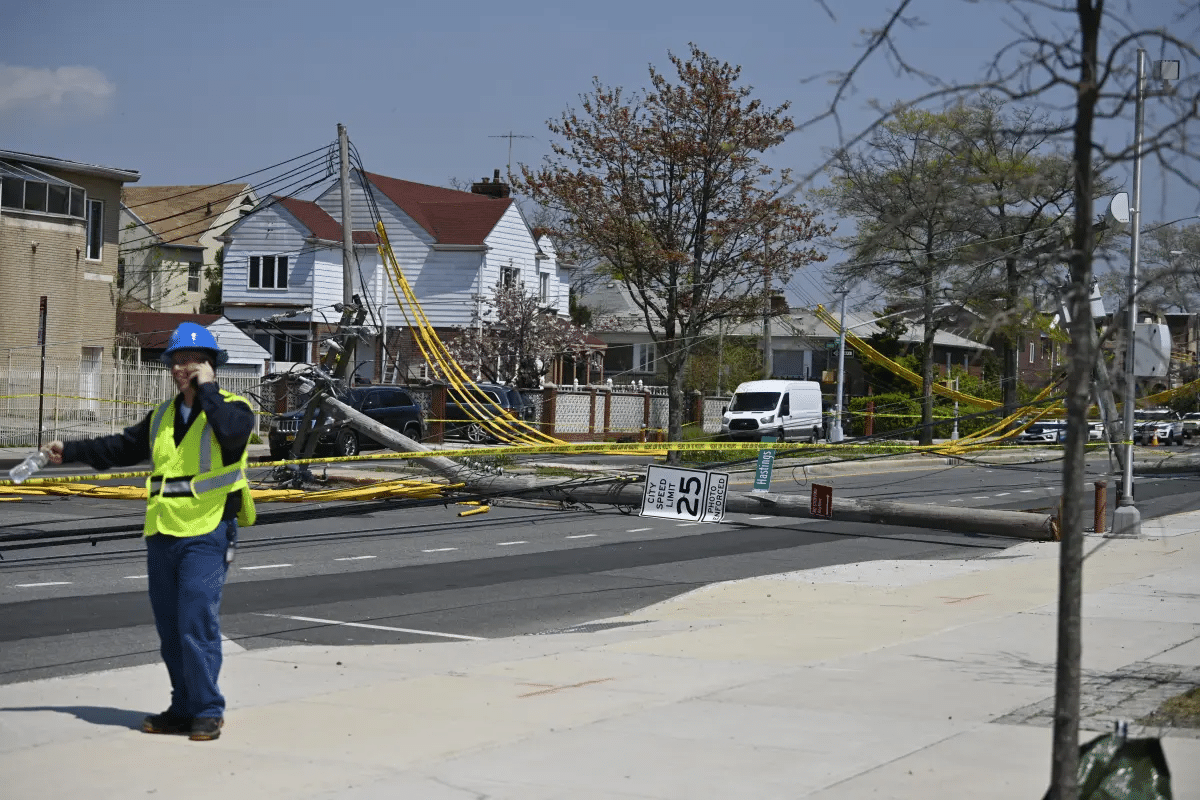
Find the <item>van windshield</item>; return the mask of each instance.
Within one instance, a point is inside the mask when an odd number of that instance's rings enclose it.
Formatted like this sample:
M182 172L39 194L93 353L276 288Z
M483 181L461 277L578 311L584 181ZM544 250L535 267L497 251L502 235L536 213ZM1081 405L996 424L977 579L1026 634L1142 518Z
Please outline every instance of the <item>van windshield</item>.
M729 407L729 411L744 411L755 412L774 411L778 404L780 396L779 392L750 392L740 393L734 395Z

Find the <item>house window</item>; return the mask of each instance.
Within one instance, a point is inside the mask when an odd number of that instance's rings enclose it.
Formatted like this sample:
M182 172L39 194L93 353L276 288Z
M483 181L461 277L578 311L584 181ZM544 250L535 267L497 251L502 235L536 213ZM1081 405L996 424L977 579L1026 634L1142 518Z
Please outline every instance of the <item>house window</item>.
M543 303L549 303L549 273L539 273L539 300Z
M501 284L503 288L508 289L515 288L519 283L520 271L517 267L508 266L501 269Z
M188 273L187 290L190 292L198 292L200 289L200 279L201 265L198 263L189 263L188 268Z
M23 164L0 161L0 207L48 215L67 216L84 220L85 193L82 189L60 179Z
M270 352L276 361L291 362L307 362L309 358L309 342L301 336L296 336L277 333L273 334L258 334L253 337L255 342Z
M633 345L633 357L632 372L651 373L656 372L655 361L655 343L638 343Z
M1036 357L1036 343L1031 342L1029 345L1029 353L1028 360L1030 364L1035 363Z
M283 289L288 288L288 256L251 256L249 260L249 269L248 288Z
M273 353L276 361L295 362L306 362L308 358L308 343L306 339L299 337L276 335L274 339Z
M87 260L100 260L102 256L102 250L104 223L104 204L102 200L89 199L87 203L88 216L87 221Z
M26 181L24 200L24 210L38 212L43 212L47 211L47 196L48 184L30 181Z

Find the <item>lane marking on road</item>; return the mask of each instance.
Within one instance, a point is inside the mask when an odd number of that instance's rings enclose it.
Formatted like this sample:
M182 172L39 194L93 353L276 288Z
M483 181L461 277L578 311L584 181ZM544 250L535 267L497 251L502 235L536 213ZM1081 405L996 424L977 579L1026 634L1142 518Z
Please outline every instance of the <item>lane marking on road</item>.
M687 523L681 523L677 524L677 527L687 527L699 525L702 523L694 522L689 522Z
M587 534L568 535L564 538L568 539L576 539L596 537L598 535L593 533Z
M995 495L993 496L998 497L1002 497L1007 496L1012 493L1008 492L1002 492Z
M343 557L335 558L334 561L350 561L372 559L376 558L378 556L370 555L361 555L363 556Z
M529 542L525 540L518 540L516 541L501 542L495 543L499 546L508 546L526 544Z
M288 563L286 564L272 564L268 565L246 566L240 567L240 569L249 571L250 570L255 570L279 568L293 567L293 564Z
M974 496L970 499L989 499L990 496Z
M1034 490L1020 490L1021 493L1033 493L1036 491Z
M954 498L949 501L951 502L963 502L961 498Z
M144 579L148 578L148 575L133 575L131 576L124 576L123 580L124 579L135 580L140 579Z
M748 519L754 521L760 520L771 519L772 517L768 515L762 516L752 516Z
M447 552L459 549L455 547L445 547L441 548L426 549L421 552L428 553Z
M654 529L650 527L646 527L644 528L630 529L625 532L628 533L636 533L650 531Z
M30 583L22 584L16 584L15 588L30 588L63 585L69 585L73 582L65 581L53 581L49 582Z
M286 619L297 621L385 631L407 633L418 635L464 640L479 641L484 640L484 637L479 637L441 632L378 625L363 623L358 623L290 615L258 613L256 615L261 616Z

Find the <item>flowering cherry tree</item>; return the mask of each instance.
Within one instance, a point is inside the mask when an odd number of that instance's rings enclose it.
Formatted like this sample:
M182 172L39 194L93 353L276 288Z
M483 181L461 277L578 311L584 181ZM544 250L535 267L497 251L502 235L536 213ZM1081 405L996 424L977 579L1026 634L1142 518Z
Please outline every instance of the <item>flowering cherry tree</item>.
M489 297L484 298L471 325L459 327L457 334L447 342L447 349L465 369L472 370L482 379L515 385L520 388L537 388L557 358L564 356L576 361L589 357L586 344L586 331L555 312L545 308L537 295L526 293L522 287L498 284Z

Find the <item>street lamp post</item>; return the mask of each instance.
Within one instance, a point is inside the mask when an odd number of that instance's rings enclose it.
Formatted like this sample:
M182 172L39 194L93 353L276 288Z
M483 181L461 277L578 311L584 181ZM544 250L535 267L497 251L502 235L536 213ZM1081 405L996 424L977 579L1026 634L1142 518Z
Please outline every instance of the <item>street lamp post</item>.
M1131 244L1129 273L1127 281L1128 303L1128 333L1125 372L1125 392L1124 417L1126 455L1124 463L1121 495L1114 513L1112 536L1140 537L1140 513L1134 504L1132 467L1133 461L1134 406L1136 399L1135 338L1137 319L1137 275L1140 241L1140 219L1141 163L1144 120L1144 103L1146 76L1145 50L1139 49L1137 53L1137 68L1135 98L1135 128L1134 132L1132 206L1130 213ZM1157 76L1168 86L1170 80L1178 79L1178 62L1160 62L1155 63Z
M1144 119L1145 51L1140 49L1137 53L1137 71L1135 97L1135 123L1133 161L1130 262L1127 283L1128 323L1125 374L1124 422L1125 450L1121 493L1114 514L1112 536L1140 536L1140 513L1134 504L1132 472L1134 423L1134 408L1136 396L1135 353L1135 338L1137 318L1137 273L1140 239L1140 195L1142 139Z
M846 337L845 318L846 296L848 290L840 290L841 300L839 331L839 347L835 411L834 420L830 430L829 439L830 443L837 443L843 441L844 437L842 427L842 411L845 361L845 341Z

